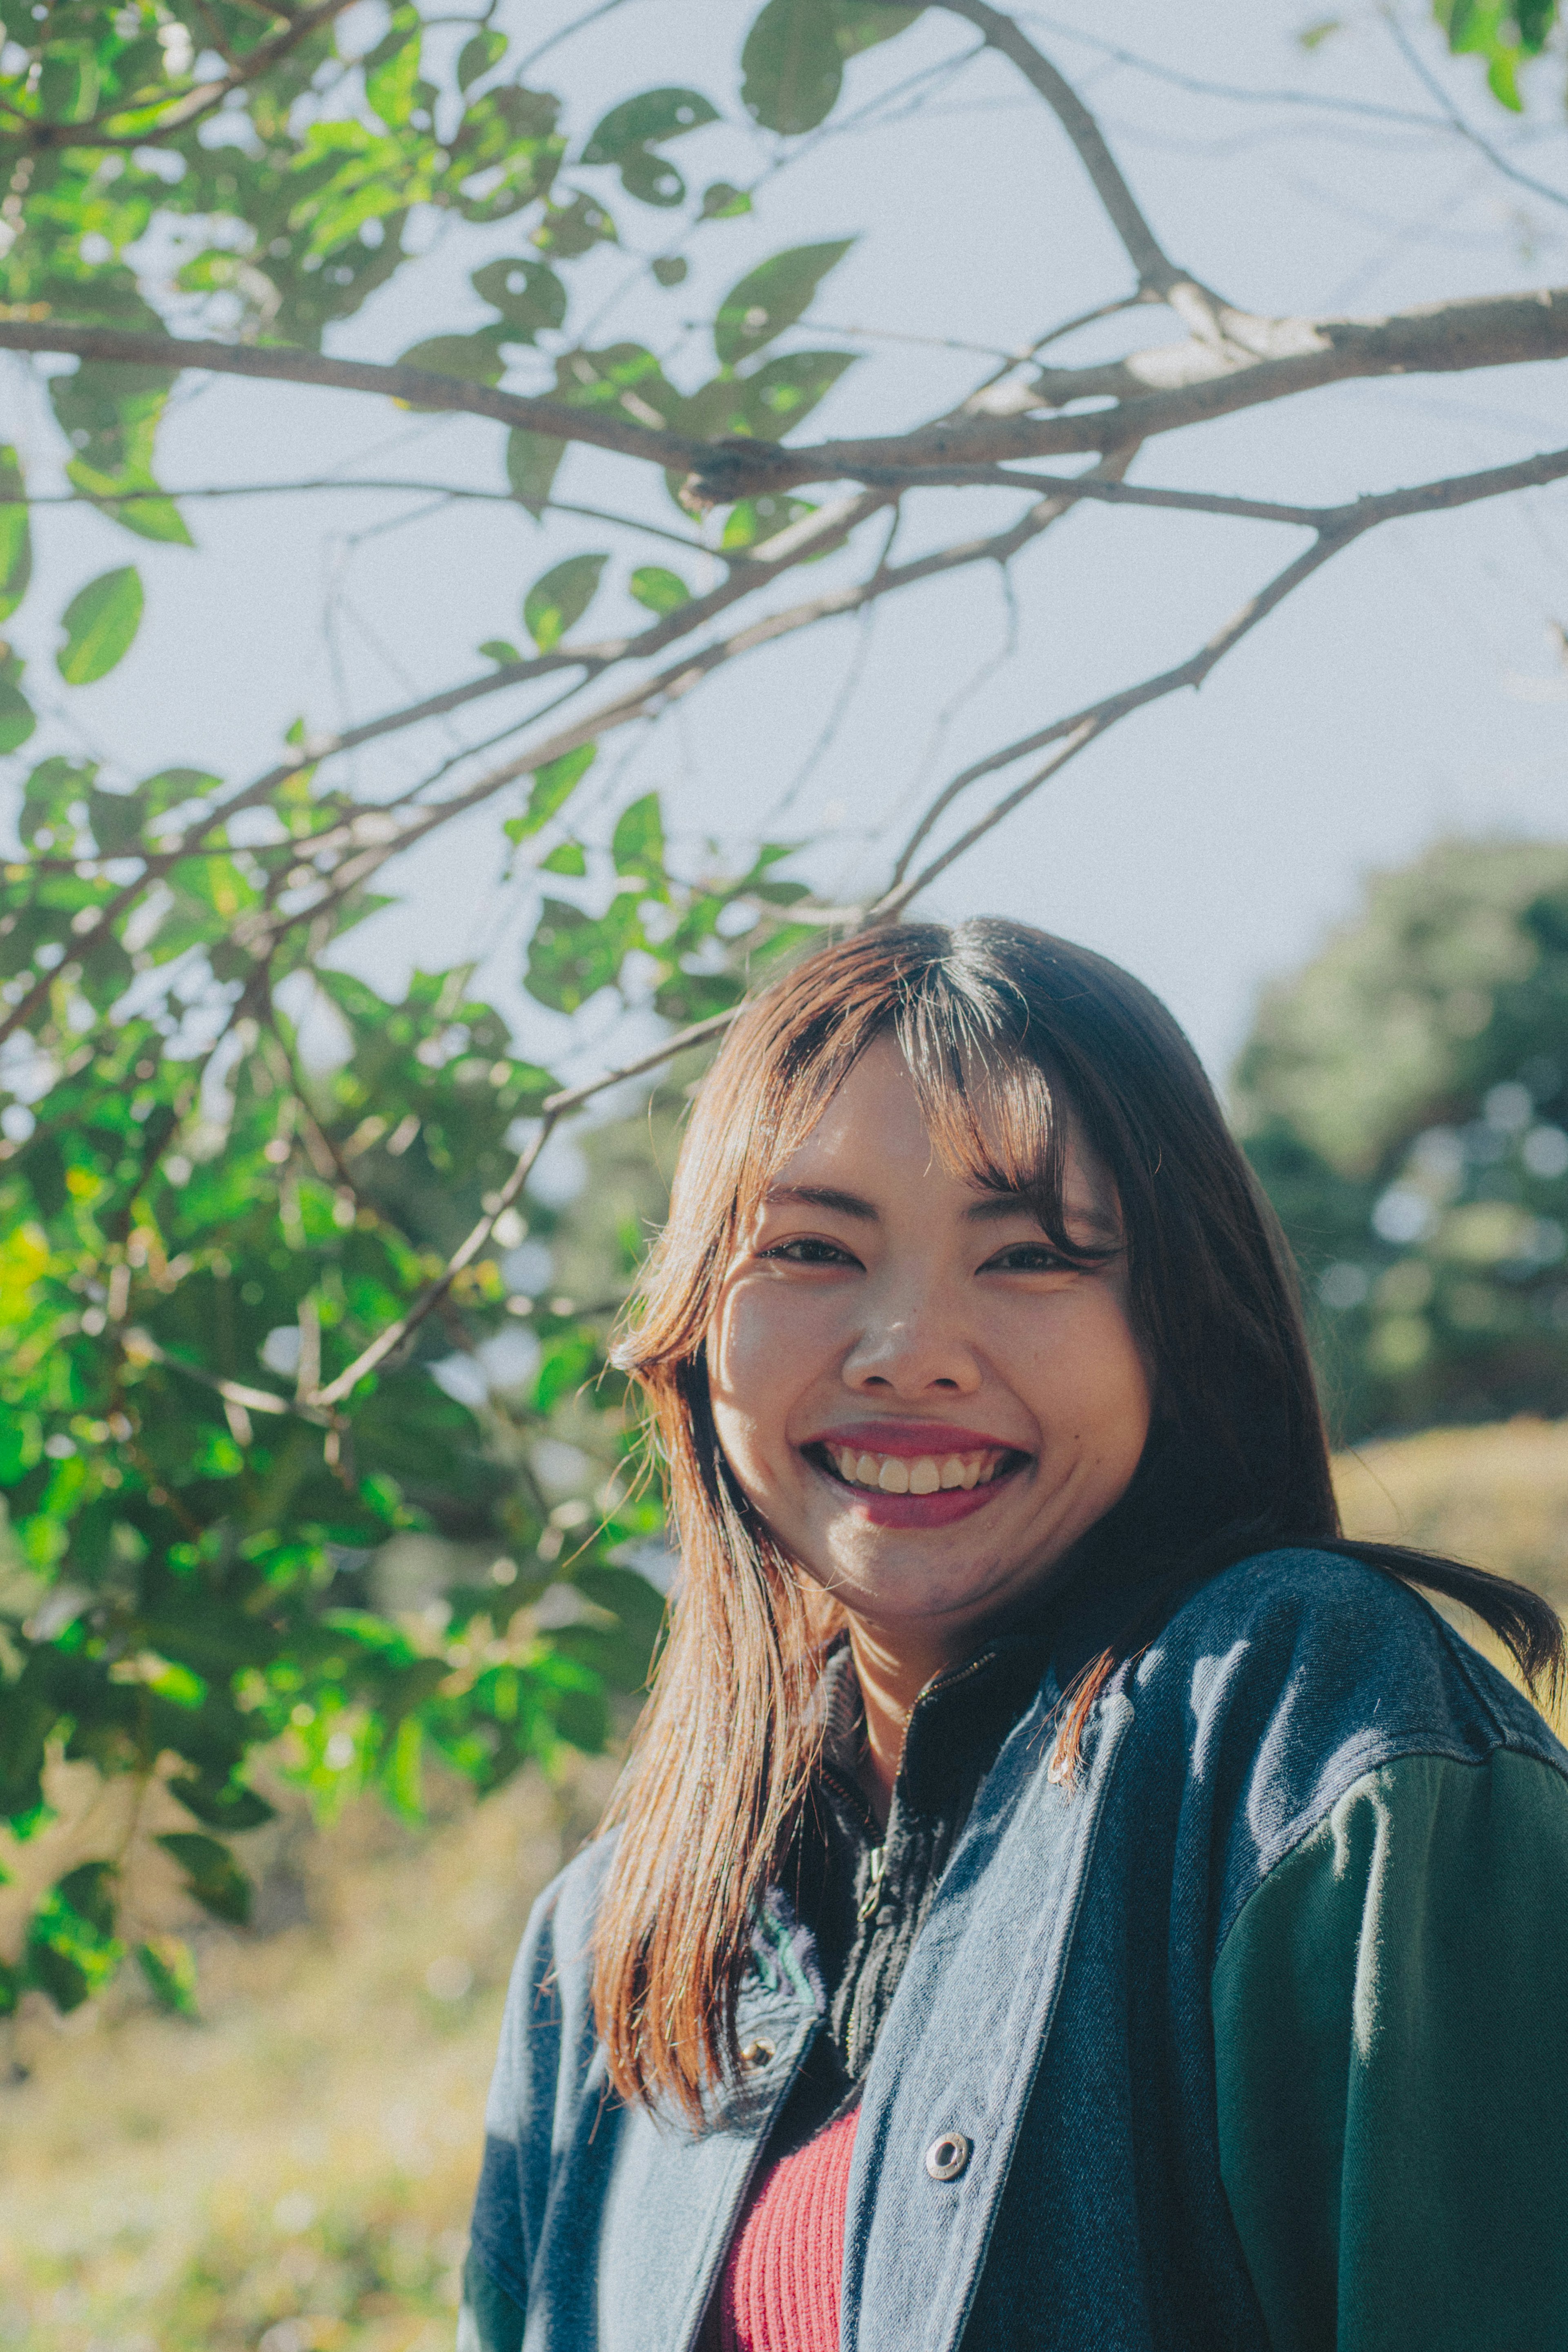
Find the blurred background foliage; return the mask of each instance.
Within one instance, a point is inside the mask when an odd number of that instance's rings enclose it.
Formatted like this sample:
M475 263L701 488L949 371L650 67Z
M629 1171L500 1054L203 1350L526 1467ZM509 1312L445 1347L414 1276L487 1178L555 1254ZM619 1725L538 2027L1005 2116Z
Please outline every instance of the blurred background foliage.
M1234 1077L1239 1126L1304 1271L1330 1410L1340 1436L1568 1410L1568 847L1531 842L1454 841L1438 845L1412 867L1372 878L1363 909L1298 976L1268 991Z

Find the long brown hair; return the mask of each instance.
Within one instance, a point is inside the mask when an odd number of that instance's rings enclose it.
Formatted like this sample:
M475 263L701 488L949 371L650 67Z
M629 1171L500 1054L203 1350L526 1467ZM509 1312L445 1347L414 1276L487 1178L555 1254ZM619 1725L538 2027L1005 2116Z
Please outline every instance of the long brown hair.
M670 1215L617 1359L641 1385L665 1479L683 1574L652 1696L610 1816L621 1828L595 1940L595 2013L614 2087L623 2098L672 2103L696 2122L715 2085L736 2077L736 2000L759 1909L798 1822L816 1759L815 1687L835 1613L779 1546L740 1490L715 1439L704 1348L723 1278L772 1173L800 1144L868 1045L886 1033L899 1044L942 1157L981 1186L1024 1195L1056 1248L1083 1259L1062 1228L1063 1108L1113 1181L1124 1218L1133 1316L1154 1370L1157 1421L1130 1489L1075 1554L1072 1576L1126 1603L1114 1636L1076 1683L1057 1752L1070 1769L1084 1718L1111 1674L1151 1638L1186 1591L1228 1562L1287 1542L1327 1547L1456 1598L1491 1624L1532 1684L1561 1674L1564 1638L1554 1612L1529 1590L1472 1567L1343 1538L1290 1254L1188 1041L1159 1000L1119 967L1080 947L1008 921L876 929L810 956L737 1019L700 1093L676 1169Z

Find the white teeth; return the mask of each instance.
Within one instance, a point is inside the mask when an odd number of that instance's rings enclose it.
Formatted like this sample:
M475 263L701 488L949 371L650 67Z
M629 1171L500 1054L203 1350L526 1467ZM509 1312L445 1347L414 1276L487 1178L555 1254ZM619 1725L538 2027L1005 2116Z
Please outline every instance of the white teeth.
M990 1484L1004 1458L996 1449L967 1455L904 1457L830 1446L828 1451L841 1478L848 1483L893 1494L927 1495L947 1490L972 1489L978 1484Z

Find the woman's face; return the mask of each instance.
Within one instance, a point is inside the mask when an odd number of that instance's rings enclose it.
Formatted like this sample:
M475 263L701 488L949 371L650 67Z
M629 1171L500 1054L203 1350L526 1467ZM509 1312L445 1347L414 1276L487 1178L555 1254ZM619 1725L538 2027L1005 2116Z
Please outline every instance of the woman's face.
M948 1173L936 1155L898 1046L883 1038L864 1054L805 1143L779 1170L727 1273L708 1339L708 1366L717 1436L740 1485L789 1555L868 1625L955 1640L1031 1593L1128 1486L1143 1450L1151 1413L1150 1379L1130 1320L1124 1255L1085 1270L1062 1262L1027 1207ZM1118 1205L1109 1180L1075 1142L1068 1153L1063 1211L1071 1238L1102 1246L1121 1242Z

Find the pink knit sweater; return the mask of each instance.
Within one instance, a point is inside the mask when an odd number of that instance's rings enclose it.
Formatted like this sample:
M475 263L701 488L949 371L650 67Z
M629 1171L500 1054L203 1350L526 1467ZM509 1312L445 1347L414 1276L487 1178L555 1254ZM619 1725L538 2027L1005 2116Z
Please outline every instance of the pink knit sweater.
M701 2352L840 2352L839 2309L848 2183L859 2108L825 2126L814 2137L764 2172L752 2190L733 2239L702 2339Z

